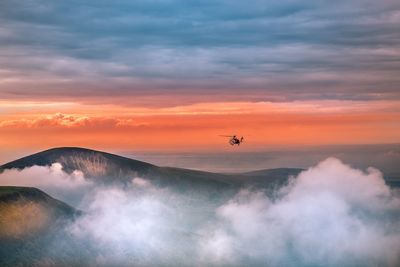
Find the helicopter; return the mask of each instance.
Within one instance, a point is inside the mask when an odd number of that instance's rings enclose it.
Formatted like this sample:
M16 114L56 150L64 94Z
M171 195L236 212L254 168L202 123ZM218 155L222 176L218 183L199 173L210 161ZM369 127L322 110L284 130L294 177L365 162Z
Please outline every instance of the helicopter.
M244 142L244 138L243 135L240 139L235 135L219 135L222 137L230 137L229 144L233 146L236 145L240 146L239 145Z

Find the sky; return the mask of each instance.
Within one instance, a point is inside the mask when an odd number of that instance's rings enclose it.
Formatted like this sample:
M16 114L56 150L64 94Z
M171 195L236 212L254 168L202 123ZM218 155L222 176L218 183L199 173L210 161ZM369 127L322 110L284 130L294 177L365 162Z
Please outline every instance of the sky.
M232 149L220 135L234 134L245 136L245 144L239 149L247 151L267 150L271 147L400 143L400 2L396 0L374 1L370 0L336 1L312 0L246 1L207 0L203 1L181 0L47 1L37 0L21 1L1 0L0 6L0 161L10 160L16 155L59 146L81 146L111 151L228 151Z

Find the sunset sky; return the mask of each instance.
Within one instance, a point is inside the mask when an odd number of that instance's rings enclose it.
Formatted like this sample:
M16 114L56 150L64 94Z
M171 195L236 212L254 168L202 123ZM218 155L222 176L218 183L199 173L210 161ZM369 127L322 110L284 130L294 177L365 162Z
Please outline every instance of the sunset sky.
M308 1L228 1L222 0L204 1L172 0L136 1L121 0L113 1L44 1L40 0L22 1L1 0L0 5L0 161L9 159L6 155L17 155L57 146L82 146L105 150L154 151L225 151L231 149L226 140L218 135L234 134L246 136L246 143L240 149L254 151L283 146L358 144L387 144L400 143L400 4L398 0Z

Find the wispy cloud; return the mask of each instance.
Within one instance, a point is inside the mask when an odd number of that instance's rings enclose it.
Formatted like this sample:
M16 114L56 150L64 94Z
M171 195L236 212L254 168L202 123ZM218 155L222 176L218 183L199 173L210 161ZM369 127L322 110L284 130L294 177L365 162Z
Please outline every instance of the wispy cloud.
M221 193L219 197L207 198L207 192L198 191L199 195L186 192L176 192L173 187L161 189L141 178L135 178L130 186L123 188L114 186L97 188L85 193L87 197L83 207L86 212L66 229L75 240L74 244L84 244L90 262L95 265L105 266L115 264L123 266L132 259L144 266L152 265L213 266L227 265L232 266L283 266L339 266L370 265L397 266L399 262L399 223L400 199L398 194L386 185L379 170L372 168L362 171L351 167L334 158L329 158L303 172L287 186L276 191L274 197L267 196L264 192L244 189L231 198ZM59 254L64 256L65 250L59 250Z
M398 74L400 53L398 28L400 7L397 1L334 1L254 1L243 3L235 3L227 1L120 1L112 4L90 0L84 3L67 2L63 3L36 0L17 4L12 1L2 1L1 7L0 56L1 67L0 74L0 96L4 98L73 99L81 101L94 101L111 95L116 97L159 94L174 95L209 95L209 101L213 93L222 91L221 97L228 99L242 90L255 92L257 100L342 99L398 99ZM131 102L139 103L136 98L130 98ZM187 96L180 99L187 102Z
M0 175L0 186L14 186L35 187L45 191L53 196L73 205L78 205L84 196L84 193L95 185L89 180L85 179L82 171L76 170L69 174L64 172L62 164L58 163L54 163L50 166L34 166L20 170L15 169L5 170Z

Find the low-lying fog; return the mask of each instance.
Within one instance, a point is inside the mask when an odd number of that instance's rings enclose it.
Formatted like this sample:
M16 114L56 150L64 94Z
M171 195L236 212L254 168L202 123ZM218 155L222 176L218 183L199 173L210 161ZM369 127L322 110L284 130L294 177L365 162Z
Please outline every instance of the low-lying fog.
M90 265L119 266L276 266L400 266L400 195L386 185L379 170L372 168L361 170L355 169L334 158L328 158L303 172L286 186L277 190L272 196L254 188L244 188L229 198L212 199L189 193L178 193L172 188L159 188L140 177L134 177L128 186L99 186L87 181L79 171L67 176L57 162L48 168L35 166L22 171L8 170L0 175L1 184L33 186L84 211L83 215L60 231L70 238L55 237L47 243L55 255L65 253L66 246L71 257L77 252ZM75 246L76 250L70 251Z

